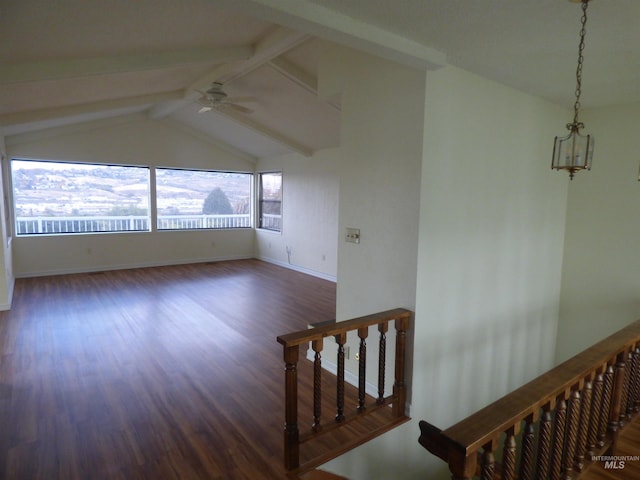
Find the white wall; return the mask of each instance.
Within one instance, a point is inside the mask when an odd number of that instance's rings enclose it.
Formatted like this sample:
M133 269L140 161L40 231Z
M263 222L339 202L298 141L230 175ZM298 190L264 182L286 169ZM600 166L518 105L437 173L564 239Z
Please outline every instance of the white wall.
M29 276L120 268L171 264L253 257L254 233L252 229L238 230L171 232L148 232L121 234L102 234L13 238L15 276ZM253 171L255 165L248 160L239 158L222 149L163 122L147 120L142 114L113 120L86 124L80 128L64 128L6 138L9 157L158 166L169 166L246 171Z
M294 154L259 160L256 166L256 171L274 171L281 170L283 174L283 216L281 232L274 232L256 229L256 258L274 263L336 282L337 260L339 179L337 170L338 164L338 149L326 149L315 152L311 157ZM287 254L287 246L291 253Z
M355 480L375 478L413 479L450 477L445 464L418 445L418 421L423 418L443 429L552 367L558 318L562 255L568 179L550 170L551 147L557 128L564 128L566 112L545 102L448 66L426 76L426 117L423 130L424 146L420 187L408 181L403 195L420 205L417 252L408 250L406 260L417 264L412 400L412 421L329 464L333 470ZM369 282L371 266L364 268L351 261L350 278L358 278L364 283L358 291L366 288L387 290L376 281ZM396 241L386 236L384 226L371 233L393 251ZM360 122L376 123L365 104L359 105ZM410 164L396 164L398 168L415 175L421 171ZM365 152L369 152L368 137L353 138L354 146L359 142ZM360 309L377 306L380 302L363 299ZM407 89L401 84L394 90L401 96ZM390 219L393 212L386 212L381 224ZM340 292L342 268L340 264L338 286ZM363 198L369 198L369 193L360 191ZM394 111L387 118L396 119ZM378 260L385 265L386 256Z
M566 124L566 112L543 101L453 68L447 68L427 75L427 114L422 188L416 338L413 414L444 429L552 367L558 318L568 178L550 170L553 137ZM441 467L443 462L424 458L423 464Z
M640 137L637 133L637 127L640 123L640 104L589 110L581 117L586 126L584 133L594 134L596 140L592 171L578 173L570 184L562 288L561 315L556 352L557 361L565 360L640 317L640 256L636 250L640 236L640 217L638 210L640 195L640 184L638 180Z
M320 94L324 96L342 95L341 146L339 153L340 191L338 249L337 318L342 320L397 307L415 309L420 186L424 124L425 73L341 47L331 46L322 52L319 70ZM407 472L402 455L393 460L386 454L416 442L417 426L393 432L337 459L325 466L352 479L397 478ZM377 375L377 336L372 332L368 341L368 374ZM360 228L361 244L345 243L346 227ZM387 358L393 358L394 335L388 335ZM357 350L357 336L348 340L352 352ZM350 371L358 371L354 358L346 362ZM386 383L388 388L392 386L393 369L389 368ZM323 353L323 358L331 358Z
M337 317L342 320L397 307L413 308L415 304L415 286L423 122L424 96L424 73L342 47L327 45L322 53L319 68L319 89L322 96L341 94L341 145L339 153L340 197L339 207ZM345 242L346 227L360 228L361 240L359 244Z
M4 207L4 202L0 200L0 271L4 273L0 277L0 310L10 310L15 280L13 272L12 249L12 240L6 227L6 211ZM7 158L4 136L0 135L0 158ZM4 199L6 186L5 183L5 177L0 173L0 199Z

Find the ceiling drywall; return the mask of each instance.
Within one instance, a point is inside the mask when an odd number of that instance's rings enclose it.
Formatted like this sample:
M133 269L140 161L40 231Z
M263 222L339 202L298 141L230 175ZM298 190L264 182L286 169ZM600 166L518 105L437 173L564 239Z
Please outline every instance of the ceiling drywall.
M316 96L316 59L320 43L329 39L418 68L437 68L448 63L570 108L573 102L580 13L580 5L567 0L184 0L151 0L92 2L81 0L0 0L0 133L9 136L40 129L142 111L152 120L165 120L229 146L255 159L292 152L310 155L314 150L339 144L340 107ZM589 5L585 52L582 105L588 107L640 101L640 3L636 0L592 0ZM252 97L252 102L242 103L253 113L240 113L228 108L200 114L197 99L213 80L222 82L229 96Z

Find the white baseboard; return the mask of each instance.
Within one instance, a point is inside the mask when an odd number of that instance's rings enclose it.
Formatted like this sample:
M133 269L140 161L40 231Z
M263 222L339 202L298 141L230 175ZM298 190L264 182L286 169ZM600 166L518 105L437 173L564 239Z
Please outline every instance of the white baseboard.
M272 258L262 256L258 256L254 257L262 261L263 261L287 268L319 278L333 282L337 282L336 276L317 271L300 266L280 261Z
M335 283L338 279L334 276L296 265L290 264L266 257L257 257L250 255L232 255L227 256L178 260L174 260L151 262L141 262L129 264L107 265L91 267L78 268L76 267L72 268L23 272L16 275L16 278L25 278L84 273L92 273L104 271L143 268L211 262L248 259L253 258L287 268Z
M7 285L7 289L8 291L7 296L8 302L4 304L0 304L0 311L6 311L11 310L13 295L14 288L15 284L15 278L11 278L9 284Z
M59 269L48 271L27 272L18 274L15 278L25 278L46 276L59 275L82 273L92 273L104 271L155 267L201 263L235 260L241 260L255 258L250 255L243 255L239 256L230 256L203 258L189 259L168 261L148 262L143 262L131 264L110 265L106 266L99 266L88 268L81 268Z

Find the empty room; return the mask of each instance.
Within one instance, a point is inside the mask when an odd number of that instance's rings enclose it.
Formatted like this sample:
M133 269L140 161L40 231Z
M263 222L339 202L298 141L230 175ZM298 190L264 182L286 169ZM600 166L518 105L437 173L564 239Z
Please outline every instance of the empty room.
M300 479L537 478L637 478L640 466L633 458L640 401L640 261L633 251L640 226L634 209L639 192L638 136L631 132L640 118L638 2L585 0L495 1L180 0L94 1L0 0L0 198L0 479Z

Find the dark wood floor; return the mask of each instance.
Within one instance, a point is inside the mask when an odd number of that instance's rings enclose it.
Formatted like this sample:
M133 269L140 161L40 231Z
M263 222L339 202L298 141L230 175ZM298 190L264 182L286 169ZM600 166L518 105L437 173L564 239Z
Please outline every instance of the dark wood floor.
M640 416L636 415L632 422L627 425L621 430L616 449L615 456L621 459L624 457L623 464L616 460L615 464L610 464L608 469L606 461L595 461L581 474L580 479L591 480L635 480L640 479L640 438Z
M284 479L282 463L283 391L284 382L281 347L274 337L335 316L335 284L255 260L250 260L17 280L12 311L0 313L0 479L127 479L225 479Z

